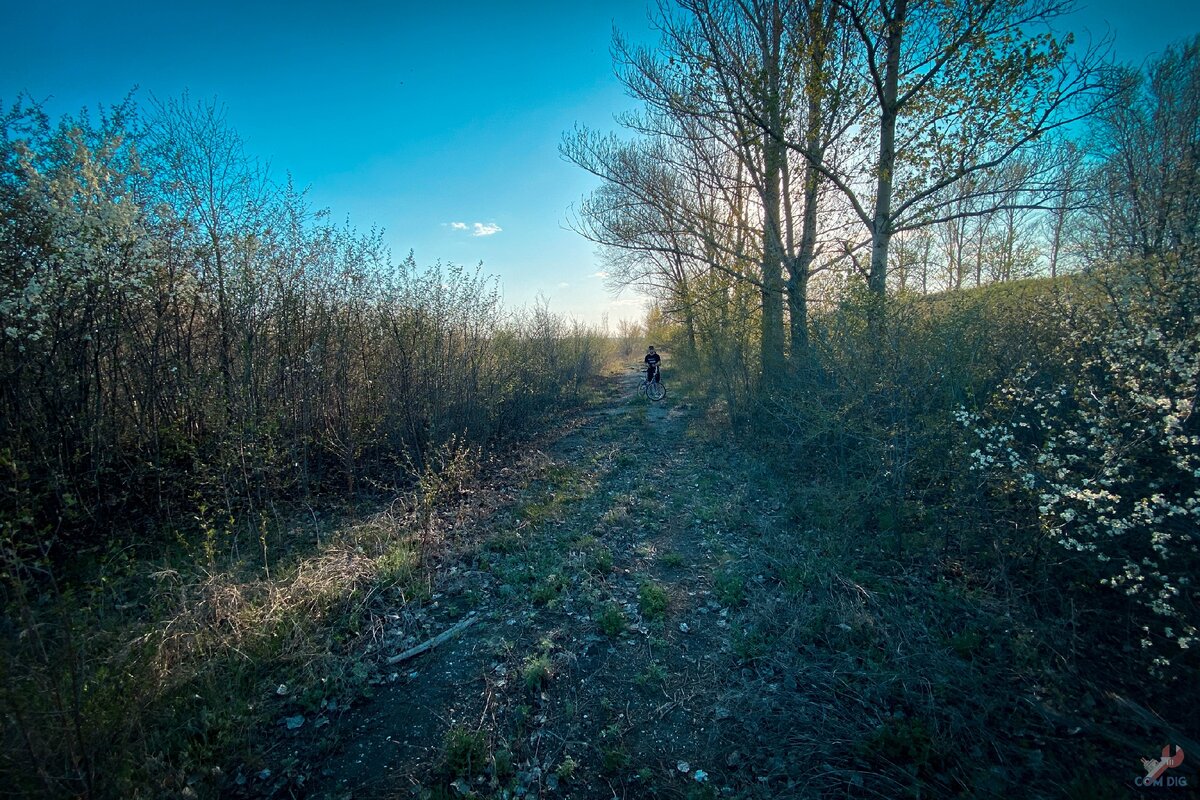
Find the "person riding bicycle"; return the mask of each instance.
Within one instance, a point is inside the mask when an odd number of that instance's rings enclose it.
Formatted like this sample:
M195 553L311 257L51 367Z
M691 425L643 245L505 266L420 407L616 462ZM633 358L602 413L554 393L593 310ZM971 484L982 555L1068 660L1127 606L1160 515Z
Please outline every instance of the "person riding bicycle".
M655 346L649 346L644 361L646 365L646 380L648 383L652 382L661 383L660 372L660 368L661 356L655 350Z

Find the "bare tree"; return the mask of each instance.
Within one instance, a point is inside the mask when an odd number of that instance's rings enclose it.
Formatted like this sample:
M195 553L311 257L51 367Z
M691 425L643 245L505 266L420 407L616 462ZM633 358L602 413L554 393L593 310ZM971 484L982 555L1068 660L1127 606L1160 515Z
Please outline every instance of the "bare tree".
M563 140L562 155L605 181L571 213L570 227L598 245L609 271L608 284L616 290L632 285L657 297L667 312L684 323L690 345L695 346L695 306L705 298L695 288L696 279L705 273L718 273L730 279L761 283L745 266L748 242L746 221L740 217L736 169L718 152L698 153L671 140L657 139L626 143L579 128Z
M885 294L889 243L894 233L1020 203L1041 208L1047 202L1038 192L1050 178L1045 169L1021 175L1019 184L991 179L1005 163L1047 135L1088 115L1108 94L1100 72L1105 47L1092 47L1075 60L1068 55L1071 38L1040 31L1071 8L1068 0L1000 0L936 2L929 0L836 0L859 43L858 65L869 93L855 117L863 125L855 135L860 156L846 168L828 164L817 165L824 176L840 190L869 233L871 250L868 284L877 298ZM970 199L970 212L957 206ZM1013 189L1027 190L1017 199ZM947 193L954 186L971 187Z
M837 24L837 6L824 0L684 0L677 10L663 2L658 20L664 37L659 50L633 48L616 36L614 51L621 77L645 110L621 119L628 129L653 142L653 159L676 174L670 192L650 192L644 179L637 190L640 205L649 201L664 206L653 215L692 240L691 259L733 279L748 281L759 290L761 312L760 361L764 376L781 374L785 356L785 318L792 354L803 352L807 339L807 283L818 268L824 178L814 165L834 160L836 138L850 125L838 114L853 86L845 69L848 39ZM595 137L578 129L564 141L563 155L622 189L600 192L582 207L585 212L611 214L619 207L628 219L631 204L614 198L649 173L633 168L637 160L621 157L621 146L595 147ZM623 241L617 226L601 225L586 232L610 246L646 254L646 240L631 235ZM649 248L674 260L666 270L678 277L684 273L676 240L665 249ZM661 188L667 183L657 178L650 183ZM598 227L605 227L605 236L595 237ZM679 203L680 190L690 199Z
M677 49L699 64L703 76L712 78L705 94L714 99L706 118L722 122L732 133L762 208L763 274L774 275L779 260L785 277L791 353L800 355L807 347L807 284L815 271L820 248L819 218L823 201L823 178L814 165L835 158L837 137L847 123L841 114L854 87L846 71L849 40L839 22L837 5L825 0L761 0L757 2L705 0L683 1L684 22L671 28ZM773 320L764 304L764 335Z
M1101 251L1093 255L1104 259L1120 254L1151 256L1171 252L1194 253L1200 241L1200 130L1195 122L1200 118L1200 36L1171 48L1143 74L1124 67L1116 72L1124 87L1120 102L1112 104L1097 118L1091 137L1092 151L1101 161L1095 177L1094 193L1100 199L1094 214Z
M200 277L215 290L219 364L227 410L232 415L237 405L235 395L238 376L234 374L233 307L235 272L241 270L241 279L245 281L250 240L244 235L262 230L260 216L269 189L266 170L245 154L240 137L225 123L225 109L214 101L193 102L186 95L156 103L156 114L150 132L150 148L162 165L158 172L163 178L161 190L185 225L203 238L197 245L204 257L205 267Z
M1056 278L1062 269L1064 252L1068 244L1067 223L1086 203L1082 196L1085 177L1084 168L1084 151L1073 142L1063 142L1061 156L1056 159L1058 173L1053 179L1053 200L1045 218L1047 246L1047 268L1051 278Z

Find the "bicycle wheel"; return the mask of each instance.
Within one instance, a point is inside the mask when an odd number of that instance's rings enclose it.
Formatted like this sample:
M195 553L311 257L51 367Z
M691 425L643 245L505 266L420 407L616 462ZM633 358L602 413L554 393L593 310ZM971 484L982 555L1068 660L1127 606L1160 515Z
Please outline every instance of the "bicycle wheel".
M648 384L646 388L646 393L650 400L655 401L660 401L665 397L666 393L664 385L659 381L655 381Z

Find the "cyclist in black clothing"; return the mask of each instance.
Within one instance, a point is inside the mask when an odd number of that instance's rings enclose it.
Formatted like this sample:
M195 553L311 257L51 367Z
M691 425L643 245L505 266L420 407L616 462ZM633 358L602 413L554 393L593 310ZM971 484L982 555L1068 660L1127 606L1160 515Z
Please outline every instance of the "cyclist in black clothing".
M655 351L655 346L649 346L647 354L644 359L646 366L646 378L647 382L656 382L661 383L659 365L662 358Z

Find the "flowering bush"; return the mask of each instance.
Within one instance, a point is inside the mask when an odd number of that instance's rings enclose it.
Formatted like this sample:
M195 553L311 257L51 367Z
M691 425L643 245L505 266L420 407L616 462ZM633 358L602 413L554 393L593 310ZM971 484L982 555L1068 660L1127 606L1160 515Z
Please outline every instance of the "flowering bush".
M1031 364L1005 382L981 414L960 410L957 416L978 438L971 462L1002 491L1015 495L1035 506L1043 531L1062 547L1080 553L1105 584L1121 592L1150 613L1143 623L1142 647L1151 647L1157 634L1185 649L1195 645L1200 618L1191 596L1191 578L1200 559L1200 425L1195 414L1200 373L1200 284L1192 264L1156 263L1138 265L1098 282L1106 298L1098 315L1095 300L1079 299L1068 303L1065 315L1075 336L1053 376Z

